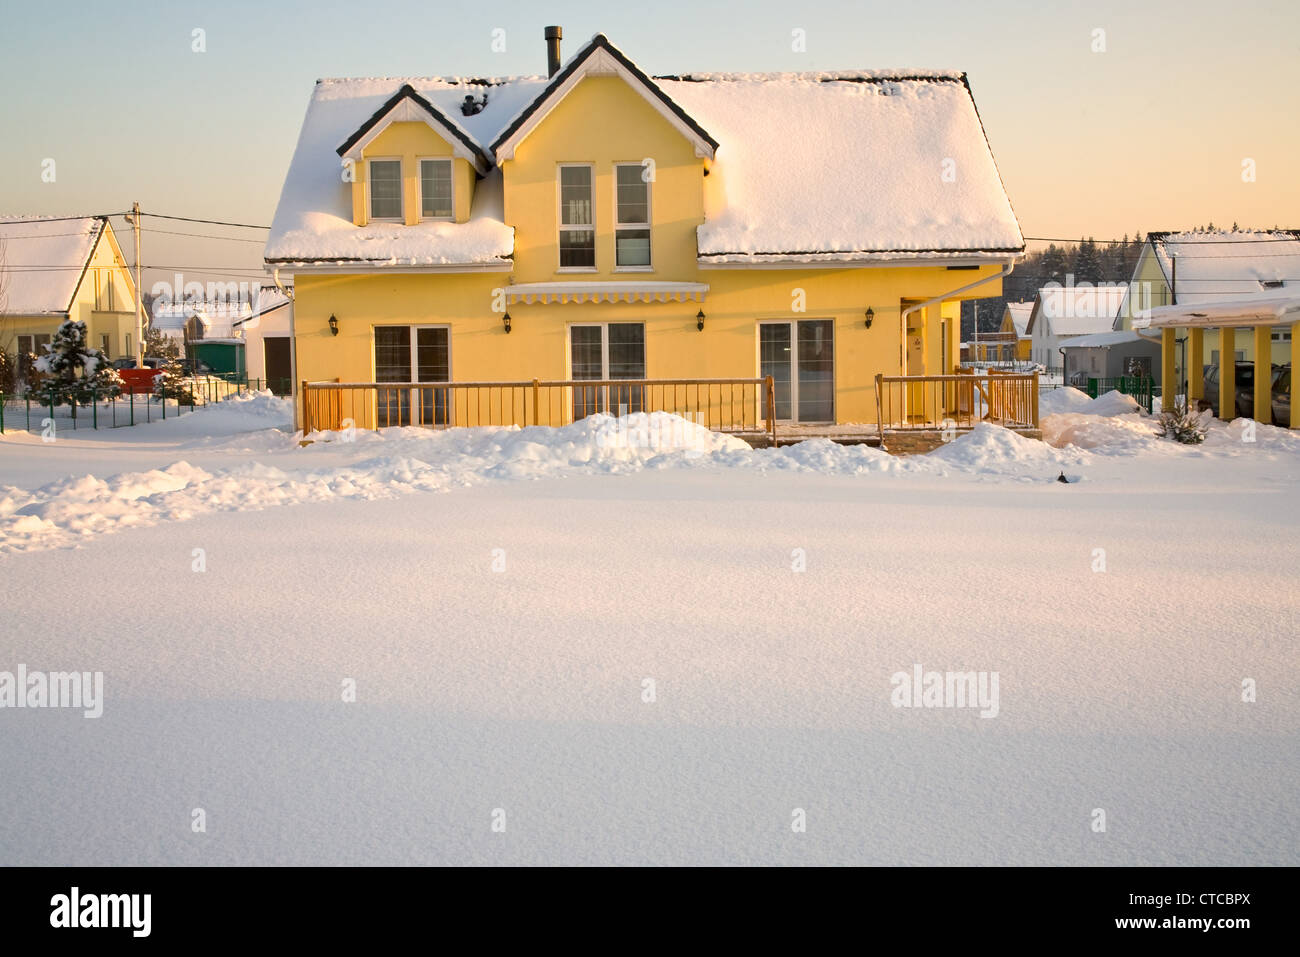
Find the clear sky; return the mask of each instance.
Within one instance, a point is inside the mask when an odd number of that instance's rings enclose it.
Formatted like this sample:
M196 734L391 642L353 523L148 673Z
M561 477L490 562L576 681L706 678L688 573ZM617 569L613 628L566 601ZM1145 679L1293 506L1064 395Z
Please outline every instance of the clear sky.
M0 31L1 213L73 214L124 210L137 199L146 211L269 225L314 80L323 76L532 74L545 72L544 24L563 25L566 56L594 32L603 32L650 74L708 70L787 70L904 67L965 69L1010 196L1027 237L1102 237L1201 224L1300 227L1300 4L1293 0L1126 2L852 2L761 0L752 3L640 2L359 3L328 0L136 0L108 5L45 0L8 5ZM145 264L258 268L259 243L184 239L161 230L262 239L266 233L146 220ZM490 49L493 28L506 30L506 52ZM794 29L806 31L807 52L791 50ZM205 31L206 53L192 51L194 29ZM55 160L55 182L42 182L44 160ZM1243 182L1243 160L1254 160L1255 182Z

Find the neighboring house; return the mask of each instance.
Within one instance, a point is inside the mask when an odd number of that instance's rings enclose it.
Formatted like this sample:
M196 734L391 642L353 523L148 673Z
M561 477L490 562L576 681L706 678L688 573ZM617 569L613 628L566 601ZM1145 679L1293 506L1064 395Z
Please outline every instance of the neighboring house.
M1071 338L1063 342L1061 347L1065 352L1065 383L1082 386L1087 378L1114 378L1122 376L1149 376L1155 385L1160 385L1162 380L1160 339L1155 336L1142 335L1134 331L1111 331Z
M232 323L232 333L243 341L247 378L280 395L291 394L293 378L291 338L292 328L292 292L287 295L272 285L262 287L256 309Z
M294 283L295 381L376 382L775 377L778 419L813 423L876 422L875 375L951 373L958 360L960 299L999 294L1003 270L1023 253L1024 244L963 73L697 74L651 78L599 34L561 67L556 39L548 76L499 79L340 79L316 83L264 252L268 269ZM934 301L906 319L904 310Z
M0 306L0 348L14 355L41 354L62 321L70 319L86 323L88 344L105 352L111 358L134 355L136 339L135 285L107 217L58 218L0 217L0 245L4 250L0 262L4 301Z
M1068 339L1110 331L1127 288L1122 285L1052 285L1041 288L1036 296L1026 329L1031 341L1031 360L1048 368L1059 368L1061 363L1060 348Z
M1186 306L1269 300L1295 294L1300 290L1295 263L1300 262L1300 230L1226 231L1151 232L1138 258L1129 292L1116 319L1115 329L1133 329L1132 319L1150 309L1172 305ZM1270 333L1272 363L1290 362L1291 331L1288 325L1278 325ZM1205 329L1203 335L1202 364L1218 364L1220 352L1218 329ZM1233 352L1237 360L1255 360L1254 336L1234 333ZM1178 366L1179 381L1184 379L1180 355ZM1176 339L1185 338L1186 329L1178 329Z
M981 334L978 340L970 343L971 348L968 355L981 362L1011 363L1031 361L1031 340L1027 330L1034 302L1006 303L998 332L991 334Z

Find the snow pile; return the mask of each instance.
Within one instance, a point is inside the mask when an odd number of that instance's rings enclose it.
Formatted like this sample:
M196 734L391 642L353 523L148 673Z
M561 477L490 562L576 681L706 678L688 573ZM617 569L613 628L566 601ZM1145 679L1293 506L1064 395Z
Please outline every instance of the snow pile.
M1138 413L1144 413L1144 408L1132 397L1116 390L1112 390L1091 401L1085 406L1077 410L1082 413L1103 416L1114 416Z
M1104 415L1073 413L1062 413L1041 418L1041 428L1044 442L1056 448L1074 447L1115 454L1132 454L1153 449L1160 441L1157 437L1153 418L1135 414L1119 415Z
M1040 392L1039 403L1040 417L1065 412L1080 412L1093 401L1087 394L1078 389L1071 387L1064 387Z
M929 453L928 458L942 462L967 472L984 475L1032 475L1045 476L1062 466L1079 464L1079 457L1065 455L1041 441L1025 437L1013 431L987 423L980 423L970 432L962 435Z

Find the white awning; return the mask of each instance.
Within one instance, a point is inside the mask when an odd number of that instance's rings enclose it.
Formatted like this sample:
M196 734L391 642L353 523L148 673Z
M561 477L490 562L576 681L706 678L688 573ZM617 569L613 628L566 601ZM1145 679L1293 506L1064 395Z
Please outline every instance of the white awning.
M1132 320L1132 328L1211 327L1236 327L1269 326L1300 321L1300 296L1284 297L1264 297L1260 296L1183 305L1172 305L1153 308Z
M708 284L687 282L649 281L642 282L630 281L596 282L544 282L509 285L504 288L508 306L522 301L526 304L568 303L665 302L702 301L709 288Z

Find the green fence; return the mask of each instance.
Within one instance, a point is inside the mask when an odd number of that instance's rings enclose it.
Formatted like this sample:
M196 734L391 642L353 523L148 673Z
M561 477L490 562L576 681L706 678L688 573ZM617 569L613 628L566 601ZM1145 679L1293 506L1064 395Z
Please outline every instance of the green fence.
M0 435L7 431L52 432L69 428L73 430L127 427L186 414L217 404L239 394L280 386L278 382L230 374L199 376L182 380L179 390L171 390L163 397L150 393L123 392L115 396L101 395L93 389L79 401L71 402L59 395L57 388L29 390L20 395L0 393ZM286 379L282 385L287 395L289 384Z
M1153 379L1148 376L1122 376L1107 378L1088 378L1085 392L1094 399L1111 391L1116 391L1135 398L1150 414L1153 410L1153 398L1155 394Z

